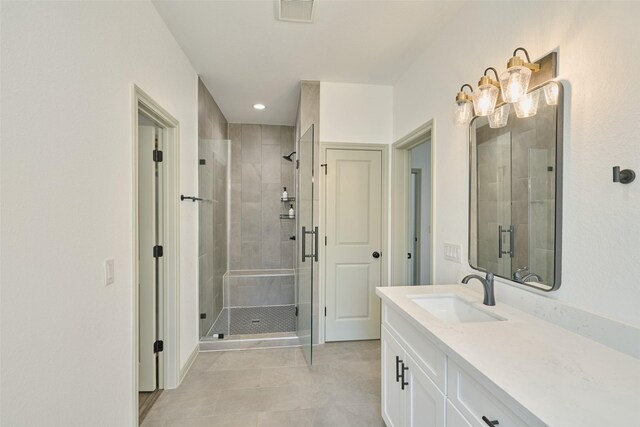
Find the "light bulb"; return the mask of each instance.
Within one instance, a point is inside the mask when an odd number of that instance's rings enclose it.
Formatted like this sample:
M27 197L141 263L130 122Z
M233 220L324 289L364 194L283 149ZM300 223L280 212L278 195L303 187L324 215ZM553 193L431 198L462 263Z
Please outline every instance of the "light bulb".
M497 87L491 84L485 84L478 87L473 93L473 103L475 112L477 116L486 116L493 113L497 99L499 91Z
M558 103L559 92L559 88L558 84L554 82L551 82L544 86L545 101L549 105L557 105Z
M510 104L505 104L500 107L495 109L494 113L489 115L488 117L490 128L501 128L507 125L509 115L510 111Z
M533 117L537 112L540 91L536 90L521 97L514 105L517 117L520 118Z
M468 124L471 119L473 114L472 109L472 103L467 100L460 100L456 102L454 113L454 118L456 125L462 127Z
M500 82L503 98L508 103L514 103L527 92L531 74L531 70L523 66L512 66L500 75Z

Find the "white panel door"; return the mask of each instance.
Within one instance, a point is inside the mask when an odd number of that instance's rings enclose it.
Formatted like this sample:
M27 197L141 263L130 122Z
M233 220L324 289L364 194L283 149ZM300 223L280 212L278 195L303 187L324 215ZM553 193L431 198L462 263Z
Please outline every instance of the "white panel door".
M139 351L139 365L138 369L139 391L152 391L156 389L156 355L152 349L157 336L156 329L156 259L153 255L153 248L156 243L156 168L152 155L155 145L155 128L151 126L139 126L138 131L139 152L138 161L138 187L139 239Z
M381 251L382 233L382 191L381 152L370 150L352 150L330 149L327 153L326 226L327 245L326 250L326 321L325 340L330 341L376 339L380 338L380 301L375 294L375 287L380 286L382 261Z

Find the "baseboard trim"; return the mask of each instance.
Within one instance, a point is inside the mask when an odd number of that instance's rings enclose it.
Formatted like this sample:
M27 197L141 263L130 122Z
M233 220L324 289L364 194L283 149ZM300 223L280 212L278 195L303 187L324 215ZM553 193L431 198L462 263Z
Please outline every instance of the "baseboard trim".
M192 351L186 363L182 369L181 367L179 381L178 387L180 385L186 376L196 359L199 351L199 347L197 344Z

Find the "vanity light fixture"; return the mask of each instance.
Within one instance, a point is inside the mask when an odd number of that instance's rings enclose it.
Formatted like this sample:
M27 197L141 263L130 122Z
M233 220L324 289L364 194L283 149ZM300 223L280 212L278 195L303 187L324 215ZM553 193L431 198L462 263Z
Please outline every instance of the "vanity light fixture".
M468 124L473 116L472 95L465 92L463 88L468 87L471 92L473 92L472 86L468 84L463 84L460 90L456 97L456 103L454 111L454 118L456 125L460 126L464 126Z
M540 92L540 88L524 95L520 97L518 101L514 103L515 110L517 118L525 118L534 116L537 112L538 105Z
M501 128L506 126L507 124L510 111L510 104L506 103L499 107L495 108L494 112L488 116L489 124L490 128Z
M497 80L494 80L486 74L490 70L494 72L496 79L498 79L497 71L492 67L488 67L484 72L483 76L480 78L477 89L473 91L473 103L476 116L486 116L491 114L494 112L496 103L498 98L499 90L500 85Z
M557 105L560 91L560 83L551 81L557 77L557 52L551 52L532 63L527 50L519 46L513 53L513 57L508 61L507 70L499 75L495 68L488 67L479 81L478 86L471 95L463 91L465 87L472 88L467 84L463 85L456 98L454 117L457 125L462 126L468 123L473 116L488 116L490 128L499 128L507 125L512 103L518 118L532 117L537 113L538 103L542 91L547 105ZM473 112L469 111L469 99L473 102ZM487 75L489 71L493 72L497 81ZM517 55L520 51L524 53L526 60ZM535 89L529 94L529 88Z
M554 82L550 82L550 83L544 86L545 101L549 105L558 105L559 88L558 84Z
M531 63L529 55L526 49L519 47L513 51L513 57L508 61L507 70L501 74L499 79L503 97L506 103L513 103L518 101L520 97L524 96L527 92L532 72L536 72L540 70L540 65L537 63ZM518 51L524 52L527 63L517 55Z

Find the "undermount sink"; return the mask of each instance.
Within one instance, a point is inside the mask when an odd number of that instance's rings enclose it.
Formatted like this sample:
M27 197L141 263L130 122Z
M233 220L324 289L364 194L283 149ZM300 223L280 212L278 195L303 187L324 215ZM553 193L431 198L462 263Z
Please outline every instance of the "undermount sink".
M436 294L430 295L409 296L409 298L425 311L438 318L447 322L456 323L483 322L501 321L505 319L480 309L454 294Z

